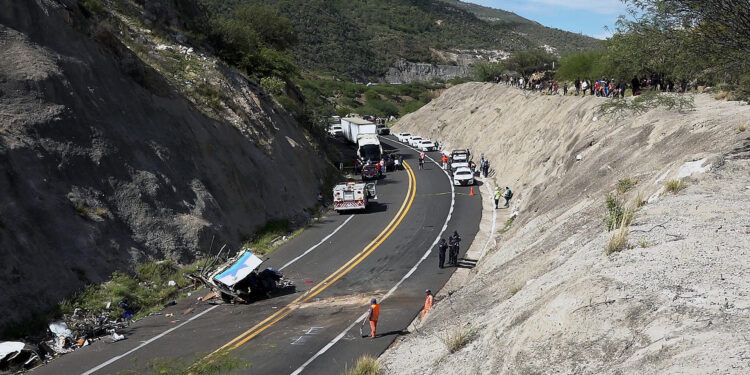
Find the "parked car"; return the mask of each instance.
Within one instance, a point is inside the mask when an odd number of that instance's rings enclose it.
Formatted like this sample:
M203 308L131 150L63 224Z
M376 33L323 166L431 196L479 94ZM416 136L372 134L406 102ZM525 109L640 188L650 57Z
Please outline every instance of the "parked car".
M341 125L333 125L329 127L328 131L330 135L334 137L343 136L343 131Z
M408 144L412 147L416 147L418 142L419 140L420 142L423 138L419 136L411 136L408 141Z
M406 143L411 134L406 132L401 132L403 133L397 133L396 136L397 140L401 142Z
M430 140L428 139L424 139L420 141L417 144L416 148L421 151L434 151L436 148L435 144Z
M388 135L390 134L390 130L385 123L380 123L376 124L376 130L378 135Z
M464 185L468 186L474 184L474 175L468 167L460 167L454 170L453 179L454 185Z
M365 165L362 169L361 176L362 174L362 180L364 181L369 180L376 179L380 178L380 173L376 166L377 165Z

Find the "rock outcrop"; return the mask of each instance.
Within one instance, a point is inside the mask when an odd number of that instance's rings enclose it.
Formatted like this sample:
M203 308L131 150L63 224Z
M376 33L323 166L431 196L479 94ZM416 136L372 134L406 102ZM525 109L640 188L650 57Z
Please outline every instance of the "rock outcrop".
M440 65L425 63L415 63L401 60L390 67L384 78L385 82L392 84L401 84L415 82L424 82L440 80L448 80L461 77L468 77L471 73L471 69L469 66L457 65Z
M243 240L270 219L288 218L305 220L307 208L313 206L325 166L303 130L273 100L232 69L224 67L224 94L231 100L236 119L210 116L197 108L159 72L147 65L116 38L118 31L92 21L76 0L0 1L0 110L0 286L0 329L50 307L89 282L102 282L116 269L127 269L137 262L168 258L186 262L207 251L211 240L237 250Z

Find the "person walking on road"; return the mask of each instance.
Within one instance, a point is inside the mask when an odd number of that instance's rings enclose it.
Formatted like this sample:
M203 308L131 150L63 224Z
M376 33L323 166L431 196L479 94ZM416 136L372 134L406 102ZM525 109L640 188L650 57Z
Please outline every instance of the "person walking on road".
M485 160L484 163L484 165L482 167L483 177L486 178L487 178L490 165L490 164L489 160Z
M366 320L369 321L371 330L371 338L375 339L376 335L376 327L378 322L379 316L380 306L377 302L375 298L372 298L370 302L370 307L368 311ZM365 323L365 320L362 321L362 327Z
M425 153L423 152L421 152L419 156L419 169L422 170L424 169L424 163Z
M438 245L439 264L439 268L444 268L444 266L446 251L448 249L448 245L445 239L443 239L445 238L441 239Z
M494 193L494 201L495 209L498 209L499 207L499 202L502 195L498 186L495 190Z
M448 163L448 159L447 155L443 154L441 158L442 163L442 167L445 171L447 169Z
M421 316L421 319L424 320L425 316L429 310L430 310L433 305L434 301L434 298L431 292L432 291L428 289L424 292L426 293L426 297L424 305Z
M506 186L506 190L504 195L502 196L504 197L506 201L504 207L507 208L509 207L509 203L511 198L513 197L513 193L510 188Z
M457 232L458 231L454 231L453 235L450 236L449 241L450 248L449 261L453 266L457 266L458 261L459 245L461 239Z

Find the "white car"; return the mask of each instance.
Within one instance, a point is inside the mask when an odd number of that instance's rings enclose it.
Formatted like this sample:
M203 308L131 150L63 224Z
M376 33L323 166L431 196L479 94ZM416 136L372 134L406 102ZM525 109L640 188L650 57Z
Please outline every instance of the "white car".
M423 138L419 136L411 136L408 141L408 144L412 147L417 147L419 140L420 142Z
M332 125L329 129L328 131L331 136L335 137L339 136L343 136L343 131L341 126L339 125Z
M408 138L412 135L410 133L406 133L405 132L401 133L397 133L396 136L397 140L404 143L407 142Z
M427 139L420 140L417 144L416 148L421 151L434 151L435 149L435 145L431 140Z
M474 175L468 167L460 167L454 170L453 179L454 185L464 185L468 186L474 184Z

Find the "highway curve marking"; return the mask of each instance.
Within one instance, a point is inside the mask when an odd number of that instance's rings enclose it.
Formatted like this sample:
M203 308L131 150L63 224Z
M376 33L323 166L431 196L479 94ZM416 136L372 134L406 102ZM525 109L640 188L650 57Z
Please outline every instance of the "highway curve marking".
M316 285L276 312L208 355L203 360L207 359L220 352L228 352L238 348L290 314L304 303L308 301L326 289L349 272L366 258L386 240L400 224L412 206L416 193L416 181L414 173L408 163L404 162L404 166L407 171L409 178L407 194L398 212L381 233L372 240L366 247L338 269Z

